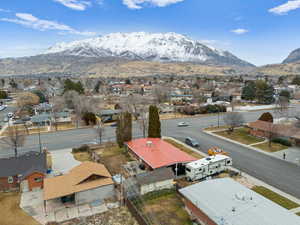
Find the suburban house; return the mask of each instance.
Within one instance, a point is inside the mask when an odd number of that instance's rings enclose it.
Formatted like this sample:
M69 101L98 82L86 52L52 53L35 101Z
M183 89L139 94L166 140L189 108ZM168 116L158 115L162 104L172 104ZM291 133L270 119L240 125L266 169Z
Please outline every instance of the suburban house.
M52 110L53 106L51 104L44 102L46 103L40 103L39 105L35 106L34 110L36 115L38 114L45 113L50 113Z
M45 126L49 126L54 123L68 123L72 122L71 116L69 112L67 112L63 111L65 112L49 113L43 113L32 116L31 120L32 124L36 126L36 125Z
M90 162L83 162L83 163L75 167L66 174L61 176L44 179L44 201L46 201L58 199L72 201L77 205L98 201L102 201L111 198L115 196L114 185L111 174L108 171L104 165L96 163Z
M172 168L175 174L178 175L184 174L185 170L185 164L197 160L193 157L177 148L171 144L159 138L140 138L142 139L137 139L130 141L126 143L126 147L130 154L143 164L148 170L154 170L160 168L168 167Z
M156 170L143 173L127 178L124 183L125 188L127 191L127 197L130 197L132 195L142 195L146 194L150 192L162 190L166 189L170 189L174 188L174 175L173 171L169 168L161 168Z
M28 153L21 155L17 157L5 158L0 158L0 191L10 191L22 189L20 190L24 192L43 188L43 182L45 175L47 171L47 166L46 153L28 152Z
M111 122L116 121L117 117L121 112L121 110L104 110L100 111L99 115L101 119L101 121L105 123L106 122Z
M280 137L284 137L288 138L294 142L296 144L300 143L300 129L296 127L291 125L281 124L276 124L264 121L258 120L257 121L248 123L248 127L252 130L250 130L250 134L254 136L267 138L272 137L274 138L275 136Z
M288 210L269 200L264 197L230 178L222 178L218 179L210 180L194 184L179 190L183 197L186 208L193 219L204 225L223 225L227 224L234 225L280 225L287 224L300 225L300 221L298 216Z

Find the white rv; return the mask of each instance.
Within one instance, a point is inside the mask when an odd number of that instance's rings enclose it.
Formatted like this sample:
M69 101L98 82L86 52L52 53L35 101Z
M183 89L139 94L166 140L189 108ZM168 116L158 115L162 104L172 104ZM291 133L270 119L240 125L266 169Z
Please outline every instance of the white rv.
M228 167L232 165L232 160L230 157L223 155L216 155L209 157L205 158L189 163L186 166L186 176L188 180L192 181L199 180L212 175L225 171Z

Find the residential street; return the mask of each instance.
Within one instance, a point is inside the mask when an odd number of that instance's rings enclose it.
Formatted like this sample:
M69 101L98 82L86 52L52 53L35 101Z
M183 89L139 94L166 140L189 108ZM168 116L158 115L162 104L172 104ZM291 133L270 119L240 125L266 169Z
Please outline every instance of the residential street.
M204 133L201 129L211 126L216 126L218 122L218 116L210 116L208 117L197 117L181 119L166 120L162 121L162 134L165 136L170 136L182 140L186 137L190 136L198 140L200 144L200 149L205 153L209 147L218 146L230 153L230 155L233 159L234 167L255 177L262 180L267 183L300 199L300 167L295 165L267 155L249 149L211 136ZM93 129L79 129L70 131L42 134L41 137L43 146L45 146L51 151L75 147L76 146L93 141L96 137ZM26 146L21 151L36 150L38 147L38 135L33 135L27 138ZM262 110L257 112L247 112L243 113L244 117L247 122L254 121L262 114ZM115 136L115 128L107 127L105 130L104 140L114 140ZM192 126L186 127L178 128L177 123L182 121L188 122ZM135 124L134 129L134 136L136 137L142 133ZM224 124L222 117L220 114L220 125ZM11 150L7 150L1 152L2 156ZM290 111L296 111L294 108Z

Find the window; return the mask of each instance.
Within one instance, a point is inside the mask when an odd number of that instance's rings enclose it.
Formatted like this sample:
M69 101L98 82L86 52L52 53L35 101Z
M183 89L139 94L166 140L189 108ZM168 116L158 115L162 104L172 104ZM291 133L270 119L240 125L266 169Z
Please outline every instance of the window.
M186 171L190 172L192 171L188 168L186 168Z
M7 178L9 179L6 181L10 184L12 184L14 182L14 178L11 176Z
M36 178L34 178L34 180L37 184L38 183L42 182L42 178L40 177Z

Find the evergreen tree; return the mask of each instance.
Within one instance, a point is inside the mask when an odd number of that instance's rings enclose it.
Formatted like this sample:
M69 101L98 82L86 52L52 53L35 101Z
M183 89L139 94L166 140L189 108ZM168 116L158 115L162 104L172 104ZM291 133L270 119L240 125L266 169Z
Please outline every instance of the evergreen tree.
M247 100L251 100L253 101L255 99L256 95L256 87L255 82L251 81L246 83L242 90L242 99Z
M79 93L80 94L84 94L84 88L81 82L79 80L77 83L72 81L73 80L67 79L66 79L64 83L64 93L67 93L65 92L73 90Z
M259 81L256 81L256 97L258 102L262 104L270 104L274 103L275 99L274 98L274 90L273 86L269 85L266 81L261 80L257 80Z
M282 90L279 95L280 97L284 97L288 100L290 100L291 96L290 92L287 90Z
M161 126L158 109L156 106L152 105L149 108L149 120L148 133L148 137L151 138L161 138Z
M123 116L124 116L124 137L123 141L126 142L131 141L132 139L132 117L131 113L127 112L125 112Z
M116 140L120 148L124 146L124 143L129 141L132 140L132 117L131 113L127 112L120 114L117 120L116 136Z

